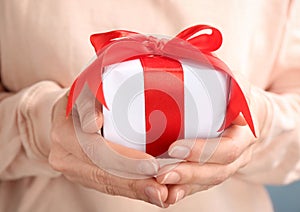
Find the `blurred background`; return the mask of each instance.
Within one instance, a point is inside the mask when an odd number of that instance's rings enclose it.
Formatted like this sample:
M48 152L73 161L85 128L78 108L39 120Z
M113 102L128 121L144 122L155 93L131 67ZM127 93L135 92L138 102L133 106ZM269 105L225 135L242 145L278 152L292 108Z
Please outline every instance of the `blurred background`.
M275 212L300 212L300 181L284 186L266 186L267 189L272 199Z

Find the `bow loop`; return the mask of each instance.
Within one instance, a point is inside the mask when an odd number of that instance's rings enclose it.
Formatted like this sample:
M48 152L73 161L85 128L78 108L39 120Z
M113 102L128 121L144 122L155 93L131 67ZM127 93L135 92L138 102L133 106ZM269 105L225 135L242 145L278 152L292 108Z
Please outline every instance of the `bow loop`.
M191 44L196 47L201 51L206 52L211 52L215 51L220 48L220 47L222 43L222 36L221 32L217 29L213 27L205 25L197 25L192 27L191 27L179 33L176 37L185 40Z
M127 38L131 36L139 35L140 34L135 32L124 30L114 30L116 31L111 31L103 33L100 33L94 34L90 36L90 40L97 54L104 48L108 45L109 45L113 42L116 41L121 38Z

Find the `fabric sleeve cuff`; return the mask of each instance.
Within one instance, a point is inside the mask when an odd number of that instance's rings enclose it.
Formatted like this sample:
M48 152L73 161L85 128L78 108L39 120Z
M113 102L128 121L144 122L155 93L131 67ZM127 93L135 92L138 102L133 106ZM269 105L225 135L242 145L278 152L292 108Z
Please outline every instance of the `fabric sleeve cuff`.
M66 94L67 89L63 89L57 84L53 82L49 81L42 81L32 86L22 95L22 99L20 102L20 115L18 121L19 128L21 132L21 135L26 142L28 146L24 145L25 149L28 148L35 154L36 159L41 158L47 159L50 151L51 140L50 136L52 124L52 114L53 108L55 104L62 96Z

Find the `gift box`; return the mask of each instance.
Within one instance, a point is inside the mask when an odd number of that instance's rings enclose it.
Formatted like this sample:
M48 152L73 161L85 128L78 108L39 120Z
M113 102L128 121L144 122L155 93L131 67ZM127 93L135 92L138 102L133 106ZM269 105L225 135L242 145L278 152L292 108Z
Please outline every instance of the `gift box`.
M103 105L103 114L104 118L103 135L107 140L148 153L154 156L165 157L169 146L178 139L191 138L201 138L205 139L220 136L223 130L228 127L241 111L250 127L255 135L251 114L242 91L227 66L219 59L211 53L220 47L222 40L221 33L215 28L204 25L198 25L187 29L180 33L174 38L170 39L147 36L133 32L121 30L91 35L91 41L95 48L97 57L74 82L71 88L67 110L68 115L83 86L87 84L97 100ZM211 30L210 34L200 33L207 29Z
M179 139L200 137L205 138L217 137L221 133L220 129L223 123L225 117L227 104L229 83L229 78L227 74L216 71L191 61L176 61L168 58L156 56L147 56L137 59L128 61L108 66L103 73L103 91L108 109L104 107L103 110L104 120L103 133L104 137L111 141L148 153L155 156L159 156L165 153L172 142Z

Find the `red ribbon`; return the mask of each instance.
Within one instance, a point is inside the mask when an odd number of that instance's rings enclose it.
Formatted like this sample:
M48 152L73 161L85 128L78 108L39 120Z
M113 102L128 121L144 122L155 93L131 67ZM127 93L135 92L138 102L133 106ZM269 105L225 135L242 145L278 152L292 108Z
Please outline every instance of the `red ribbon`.
M245 97L241 89L227 65L210 53L220 48L222 41L222 36L219 30L213 27L205 25L196 25L181 32L175 37L170 40L164 39L158 39L152 36L147 36L134 32L122 30L110 31L110 32L95 34L91 36L91 41L98 56L93 63L85 69L75 81L71 87L66 112L67 117L86 82L92 92L100 103L107 108L102 86L102 75L103 71L106 66L147 55L156 55L178 60L184 59L196 61L207 66L212 66L215 70L227 73L231 78L230 96L224 123L221 129L227 128L238 115L241 112L252 132L256 136L253 122L249 108ZM211 34L203 34L203 30L211 30Z
M146 132L146 152L151 155L156 157L166 153L170 145L176 140L184 138L184 76L182 67L179 61L159 56L147 56L139 58L143 67L144 81L145 108ZM163 122L162 117L153 115L154 111L159 111L164 114L166 122L164 127L160 122ZM164 132L161 132L162 128Z

